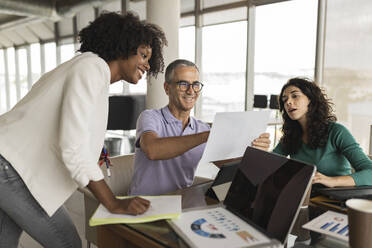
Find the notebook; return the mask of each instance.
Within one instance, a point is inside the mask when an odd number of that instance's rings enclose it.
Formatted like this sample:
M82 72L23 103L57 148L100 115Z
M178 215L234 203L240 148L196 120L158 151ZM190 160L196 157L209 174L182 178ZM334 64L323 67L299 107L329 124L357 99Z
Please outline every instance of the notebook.
M109 224L126 223L144 223L164 219L177 218L181 213L181 195L164 195L160 196L140 196L143 198L149 200L151 204L148 210L144 213L139 215L119 214L114 214L110 212L100 203L98 207L89 221L89 225L93 226ZM134 197L132 196L120 196L116 198L122 199Z
M253 148L247 147L246 151L235 175L223 204L217 205L202 209L194 209L183 212L178 219L169 220L170 224L174 229L191 247L211 247L215 248L224 247L279 247L285 243L297 216L301 206L306 196L305 192L310 188L312 179L315 173L315 166L274 154Z
M371 199L372 201L372 186L364 186L344 187L340 187L330 188L326 187L316 186L317 187L313 187L313 191L317 193L328 197L335 200L344 201L348 199L355 198Z

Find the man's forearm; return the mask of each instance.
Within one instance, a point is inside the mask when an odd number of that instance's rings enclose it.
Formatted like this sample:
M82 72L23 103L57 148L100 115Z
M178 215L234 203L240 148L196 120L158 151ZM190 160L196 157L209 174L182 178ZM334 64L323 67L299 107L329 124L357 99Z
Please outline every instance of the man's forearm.
M201 144L206 142L209 135L209 131L191 135L171 137L151 139L151 140L147 139L141 140L141 149L145 152L149 159L154 160L163 160L172 158L176 157Z

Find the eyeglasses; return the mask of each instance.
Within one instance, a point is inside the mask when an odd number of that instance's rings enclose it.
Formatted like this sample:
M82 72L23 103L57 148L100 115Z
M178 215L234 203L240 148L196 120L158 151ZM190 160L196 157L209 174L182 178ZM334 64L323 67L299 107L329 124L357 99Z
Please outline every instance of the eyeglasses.
M197 81L195 81L191 84L186 81L181 80L181 81L176 82L180 91L185 92L189 90L190 86L191 86L194 91L195 92L197 93L201 91L203 87L203 84L201 82Z

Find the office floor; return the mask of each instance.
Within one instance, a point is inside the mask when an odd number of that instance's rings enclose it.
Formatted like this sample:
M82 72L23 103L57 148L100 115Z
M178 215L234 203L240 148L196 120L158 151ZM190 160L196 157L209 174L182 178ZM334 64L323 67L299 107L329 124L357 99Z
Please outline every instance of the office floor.
M87 246L84 233L84 204L83 195L81 192L77 191L66 201L65 206L69 213L77 229L82 241L82 246L83 248L87 247ZM20 240L20 244L19 244L18 248L42 248L42 246L31 238L30 236L25 233L23 233ZM92 245L91 244L91 248L96 248L96 246Z

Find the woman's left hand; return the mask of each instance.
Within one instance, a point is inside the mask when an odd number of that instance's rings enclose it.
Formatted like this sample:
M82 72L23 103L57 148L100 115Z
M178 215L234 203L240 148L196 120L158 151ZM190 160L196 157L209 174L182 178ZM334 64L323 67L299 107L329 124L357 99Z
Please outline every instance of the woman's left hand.
M354 179L350 176L342 176L330 177L318 172L316 172L312 182L313 184L318 183L322 184L328 187L348 186L355 186L355 184Z
M317 171L314 177L312 182L313 184L318 183L322 184L328 187L335 187L334 182L334 181L333 177L331 177L325 176L325 175L318 172Z

